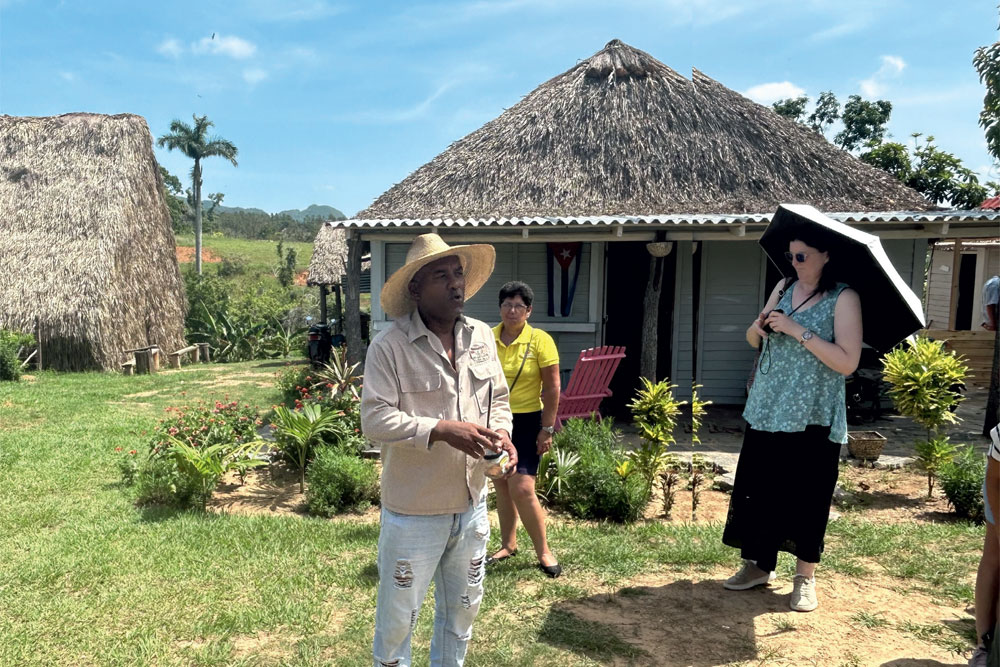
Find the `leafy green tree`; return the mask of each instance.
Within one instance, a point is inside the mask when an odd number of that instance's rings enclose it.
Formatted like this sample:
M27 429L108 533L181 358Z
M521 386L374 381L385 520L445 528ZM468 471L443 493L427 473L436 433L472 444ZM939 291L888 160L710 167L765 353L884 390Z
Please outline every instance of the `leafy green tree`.
M1000 162L1000 40L989 46L981 47L975 51L973 62L981 81L986 87L986 93L979 121L980 126L984 129L987 142L987 147L996 162ZM983 433L987 435L993 427L1000 423L1000 327L997 327L994 337L994 352Z
M894 142L882 143L861 154L860 159L891 174L905 184L923 194L934 203L948 203L957 208L969 210L977 208L987 196L987 189L980 184L975 173L964 166L961 160L954 155L940 149L935 145L933 136L929 136L920 144L921 133L913 133L914 145L912 153L902 144Z
M885 100L880 100L873 102L863 100L857 95L850 95L843 108L841 118L845 128L835 136L834 143L849 151L853 150L866 145L877 145L881 143L886 133L886 126L890 118L892 107L891 103Z
M184 191L180 180L161 165L159 169L163 182L163 193L171 218L172 229L176 233L182 233L190 229L190 210L184 198L180 196Z
M279 241L276 249L278 260L274 272L275 276L283 287L288 288L293 284L296 273L296 252L294 248L288 248L287 251L283 251L283 242Z
M981 47L976 50L973 61L981 81L986 87L986 93L979 121L980 126L984 129L987 142L987 147L994 159L1000 161L1000 40L990 46Z
M805 112L805 108L808 103L808 96L799 96L801 97L782 99L773 103L772 107L776 113L797 122L801 122Z
M161 147L165 146L170 150L179 150L194 161L191 173L194 216L196 272L200 274L202 270L202 205L201 201L202 177L202 160L209 157L223 157L236 166L238 150L233 143L220 137L207 137L207 131L215 125L204 116L193 115L194 124L191 126L177 119L171 122L170 133L162 136L157 140L157 145Z
M832 90L820 93L814 110L808 117L808 125L819 134L824 135L827 128L840 118L840 105Z

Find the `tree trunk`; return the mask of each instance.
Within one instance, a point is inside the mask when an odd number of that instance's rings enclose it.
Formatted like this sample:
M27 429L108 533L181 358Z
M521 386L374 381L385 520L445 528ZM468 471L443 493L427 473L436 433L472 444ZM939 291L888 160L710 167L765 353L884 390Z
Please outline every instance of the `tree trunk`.
M362 347L360 301L360 287L362 244L359 231L351 228L347 244L348 254L346 272L345 306L344 318L346 326L345 333L347 344L347 359L350 364L363 362L365 352ZM373 293L372 298L378 298Z
M991 429L995 427L1000 421L1000 321L994 333L994 346L992 368L988 396L988 400L985 412L983 435L988 436ZM998 319L1000 319L1000 312L998 312Z
M196 158L193 173L193 180L195 216L195 268L198 275L202 275L202 215L201 192L201 174L200 161Z
M642 326L642 343L640 361L640 375L646 378L652 382L656 382L658 334L659 307L663 273L663 257L650 257L649 275L644 298L644 308Z

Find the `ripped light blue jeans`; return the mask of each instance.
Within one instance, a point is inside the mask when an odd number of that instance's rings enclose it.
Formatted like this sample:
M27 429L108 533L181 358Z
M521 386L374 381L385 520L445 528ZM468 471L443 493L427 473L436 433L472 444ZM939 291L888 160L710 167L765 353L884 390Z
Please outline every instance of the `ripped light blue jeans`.
M427 515L404 515L382 508L377 562L379 574L373 654L375 667L408 667L411 663L411 640L420 609L432 578L435 584L435 616L429 663L434 666L462 667L474 622L482 599L486 552L490 529L484 494L478 502L471 502L468 510L459 514Z

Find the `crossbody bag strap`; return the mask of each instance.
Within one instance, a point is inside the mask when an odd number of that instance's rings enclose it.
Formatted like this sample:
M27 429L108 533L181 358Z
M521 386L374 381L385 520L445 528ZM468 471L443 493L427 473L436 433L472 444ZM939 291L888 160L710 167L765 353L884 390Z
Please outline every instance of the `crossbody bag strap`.
M534 332L531 337L524 353L520 367L513 381L509 387L509 392L512 392L523 370L526 360L531 348L534 338Z

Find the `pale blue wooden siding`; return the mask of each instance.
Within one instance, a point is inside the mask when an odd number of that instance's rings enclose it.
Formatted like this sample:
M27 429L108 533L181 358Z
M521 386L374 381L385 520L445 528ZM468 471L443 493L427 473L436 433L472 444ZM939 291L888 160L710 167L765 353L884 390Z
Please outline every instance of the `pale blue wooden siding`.
M688 241L677 242L674 250L677 254L676 267L676 274L674 282L674 313L672 355L672 373L668 381L679 386L675 392L679 398L689 399L691 395L693 338L692 257L692 242ZM641 318L636 324L641 327Z
M763 276L762 254L756 243L721 241L703 243L701 287L701 317L699 337L698 368L703 397L718 403L742 403L745 399L745 383L755 352L745 341L746 327L760 311L761 287Z

